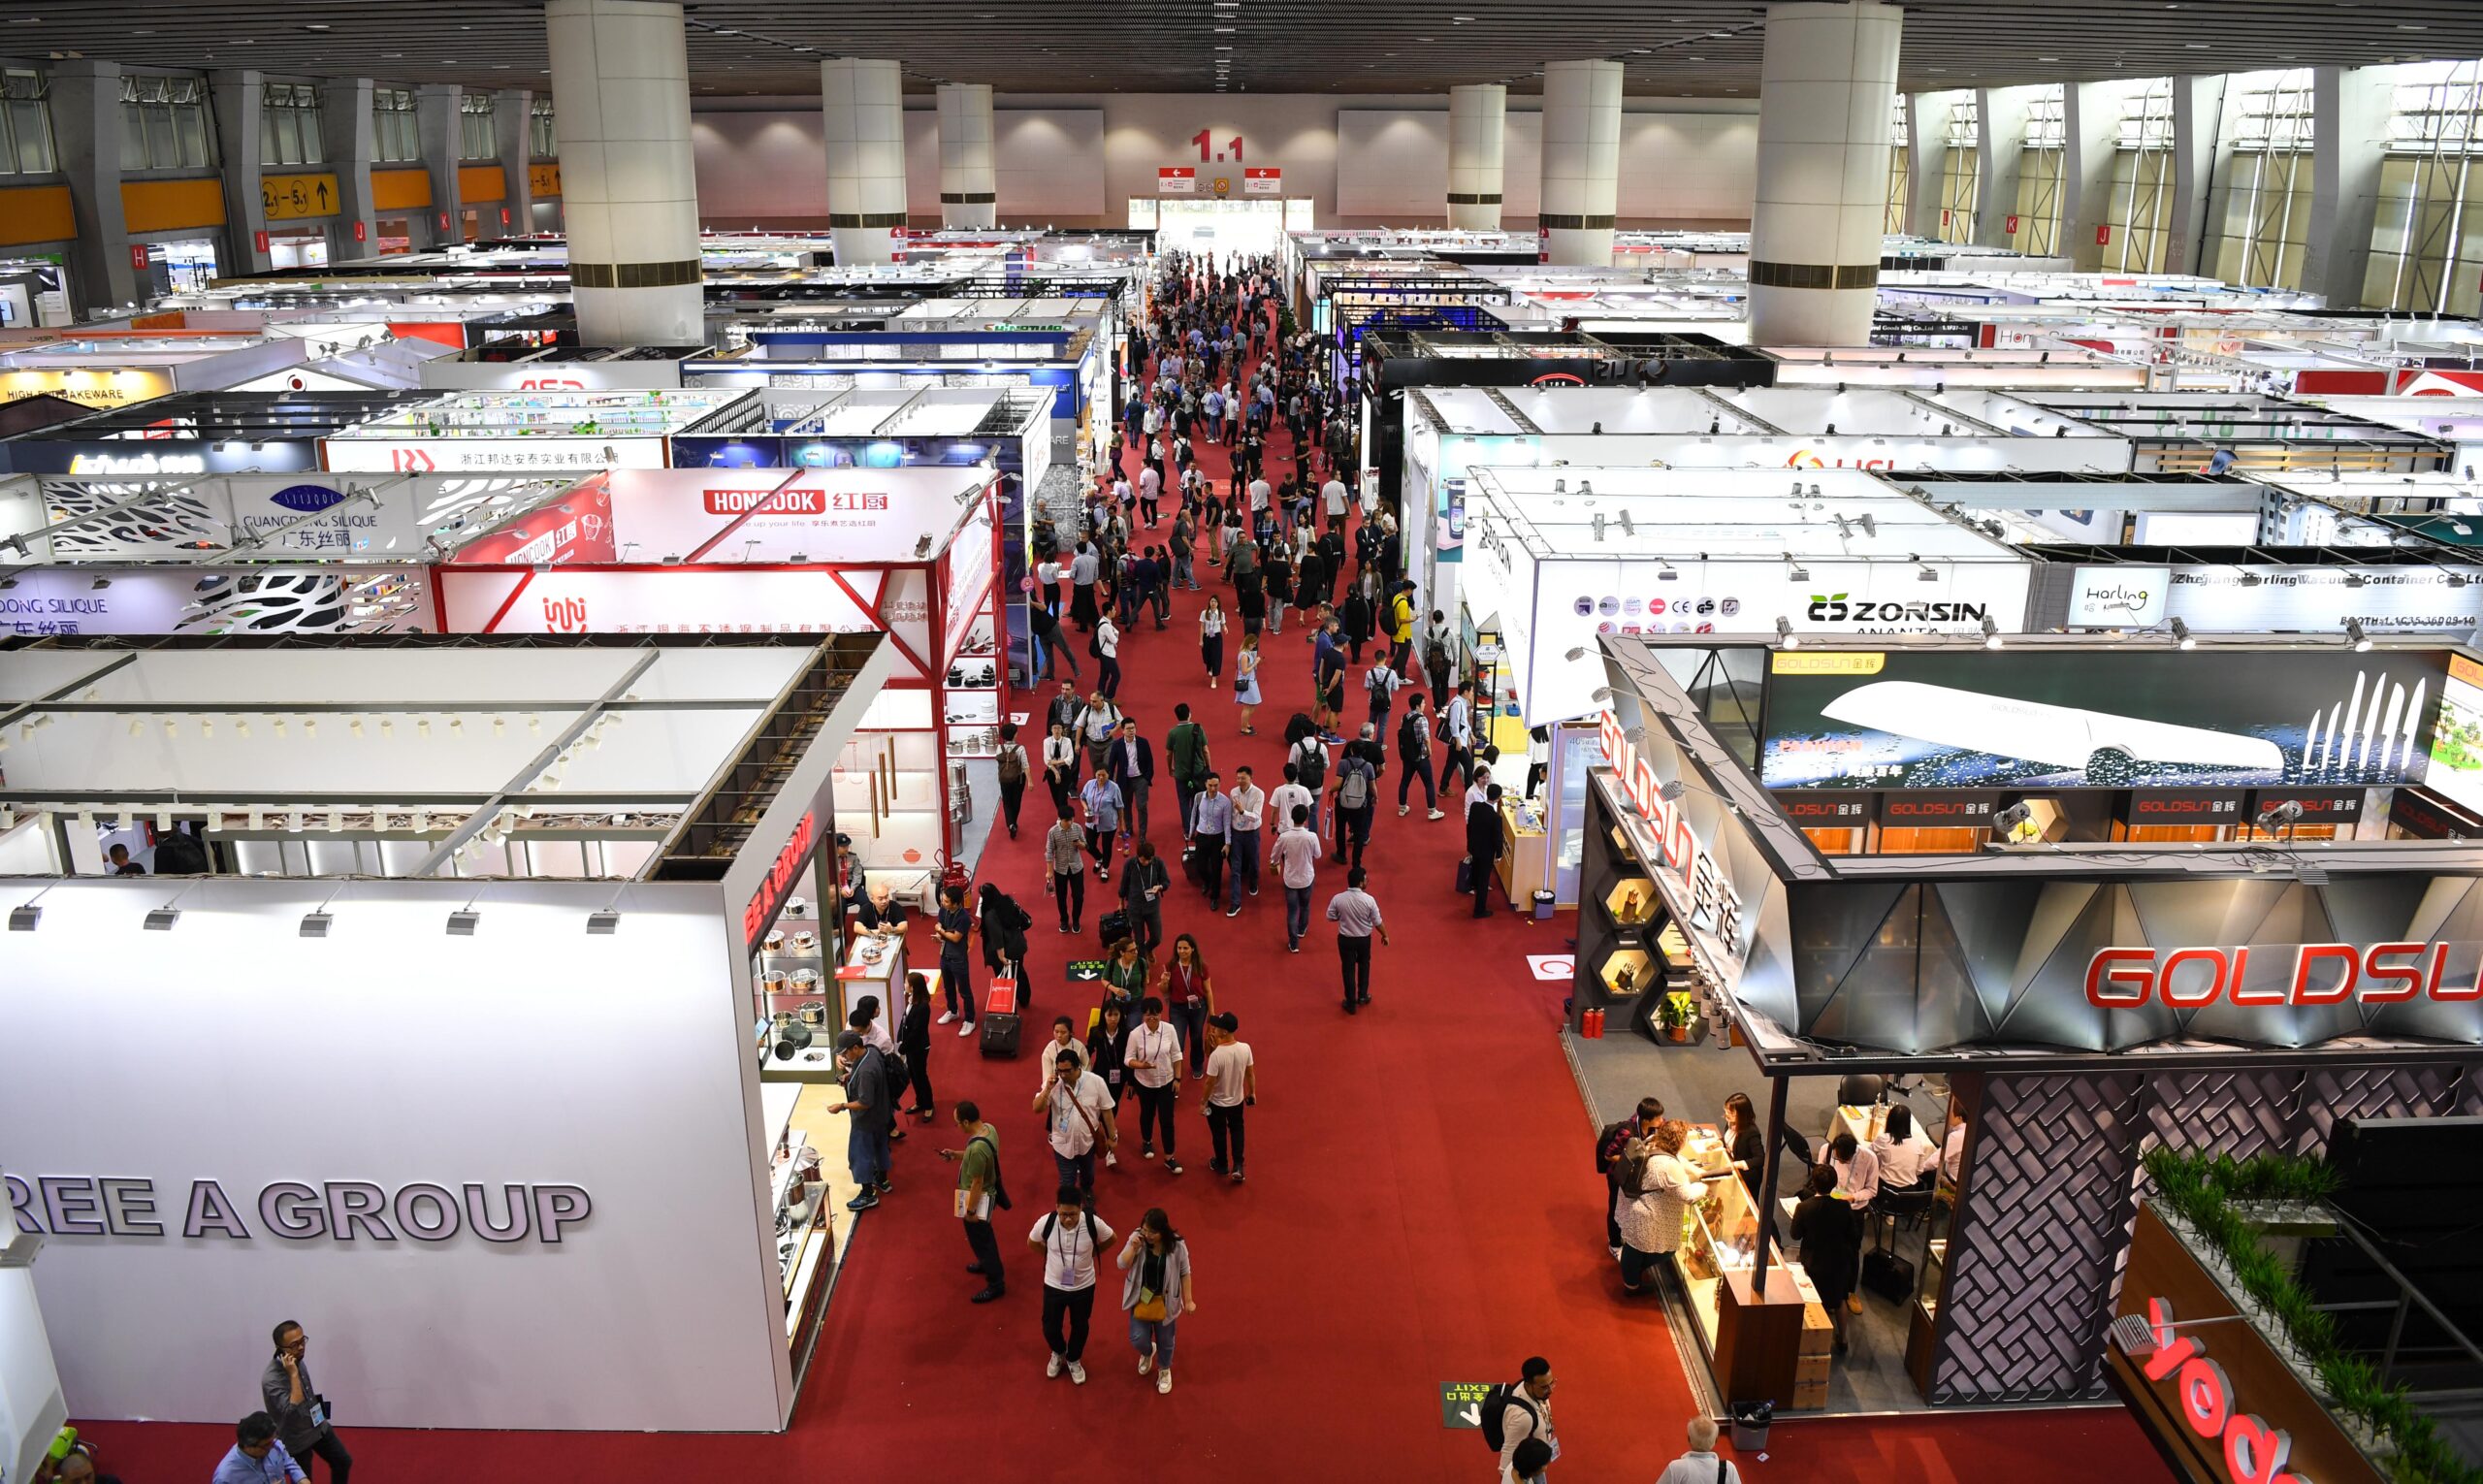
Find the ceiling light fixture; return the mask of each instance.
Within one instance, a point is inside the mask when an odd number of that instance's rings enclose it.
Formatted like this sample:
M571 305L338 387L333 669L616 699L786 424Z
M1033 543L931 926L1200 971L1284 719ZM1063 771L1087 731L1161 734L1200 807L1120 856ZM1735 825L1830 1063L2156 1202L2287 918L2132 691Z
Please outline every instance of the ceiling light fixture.
M2358 653L2369 652L2372 647L2372 641L2359 619L2348 619L2345 629L2345 636L2352 650Z
M2184 651L2195 650L2197 642L2187 624L2177 616L2171 620L2170 626L2177 648Z
M1780 616L1774 621L1781 648L1788 650L1798 649L1800 642L1799 635L1793 630L1788 618Z

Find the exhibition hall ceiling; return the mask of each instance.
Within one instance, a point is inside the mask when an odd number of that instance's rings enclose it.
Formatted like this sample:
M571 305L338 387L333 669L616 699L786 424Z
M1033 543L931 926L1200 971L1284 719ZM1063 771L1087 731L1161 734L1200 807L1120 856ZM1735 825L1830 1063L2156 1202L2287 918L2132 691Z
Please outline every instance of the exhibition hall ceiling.
M1707 0L1055 0L1004 7L998 0L699 0L688 6L693 88L702 94L816 95L824 55L897 58L918 89L939 81L984 81L1009 93L1435 92L1460 82L1504 81L1532 93L1545 61L1606 55L1626 62L1628 91L1638 96L1757 97L1763 6ZM2455 0L1908 0L1902 81L1907 90L2483 56L2483 3ZM540 0L338 0L312 7L249 0L8 0L0 5L0 57L87 57L143 66L249 68L284 75L352 74L489 87L540 86L548 81Z

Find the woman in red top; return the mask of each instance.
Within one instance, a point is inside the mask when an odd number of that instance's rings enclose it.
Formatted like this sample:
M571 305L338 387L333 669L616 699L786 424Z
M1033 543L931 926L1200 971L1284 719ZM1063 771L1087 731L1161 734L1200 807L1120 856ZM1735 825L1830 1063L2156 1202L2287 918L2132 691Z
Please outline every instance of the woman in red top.
M1215 1011L1210 978L1193 935L1184 932L1175 939L1172 953L1157 974L1153 992L1165 1002L1167 1014L1181 1035L1193 1081L1205 1076L1204 1027Z

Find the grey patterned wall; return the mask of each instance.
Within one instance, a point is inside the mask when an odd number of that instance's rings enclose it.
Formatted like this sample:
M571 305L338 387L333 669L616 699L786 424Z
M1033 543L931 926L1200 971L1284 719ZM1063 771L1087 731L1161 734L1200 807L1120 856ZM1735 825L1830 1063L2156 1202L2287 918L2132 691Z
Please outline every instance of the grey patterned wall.
M1997 1404L2101 1399L2104 1340L2130 1238L2144 1153L2160 1145L2246 1155L2269 1150L2318 1153L2338 1118L2483 1112L2483 1066L2343 1066L2298 1071L1991 1076L1984 1081L1964 1195L1951 1238L1947 1301L1942 1307L1929 1400L1935 1404Z

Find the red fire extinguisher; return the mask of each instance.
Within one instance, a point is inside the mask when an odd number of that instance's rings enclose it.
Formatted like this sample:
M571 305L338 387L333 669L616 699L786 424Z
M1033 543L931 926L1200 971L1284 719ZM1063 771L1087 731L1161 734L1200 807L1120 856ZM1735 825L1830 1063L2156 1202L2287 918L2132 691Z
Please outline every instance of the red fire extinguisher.
M1604 1013L1601 1009L1589 1009L1582 1014L1582 1028L1584 1036L1588 1039L1602 1039Z
M944 900L948 889L952 887L962 890L968 887L970 880L969 872L960 858L944 855L944 862L939 879L941 893Z

